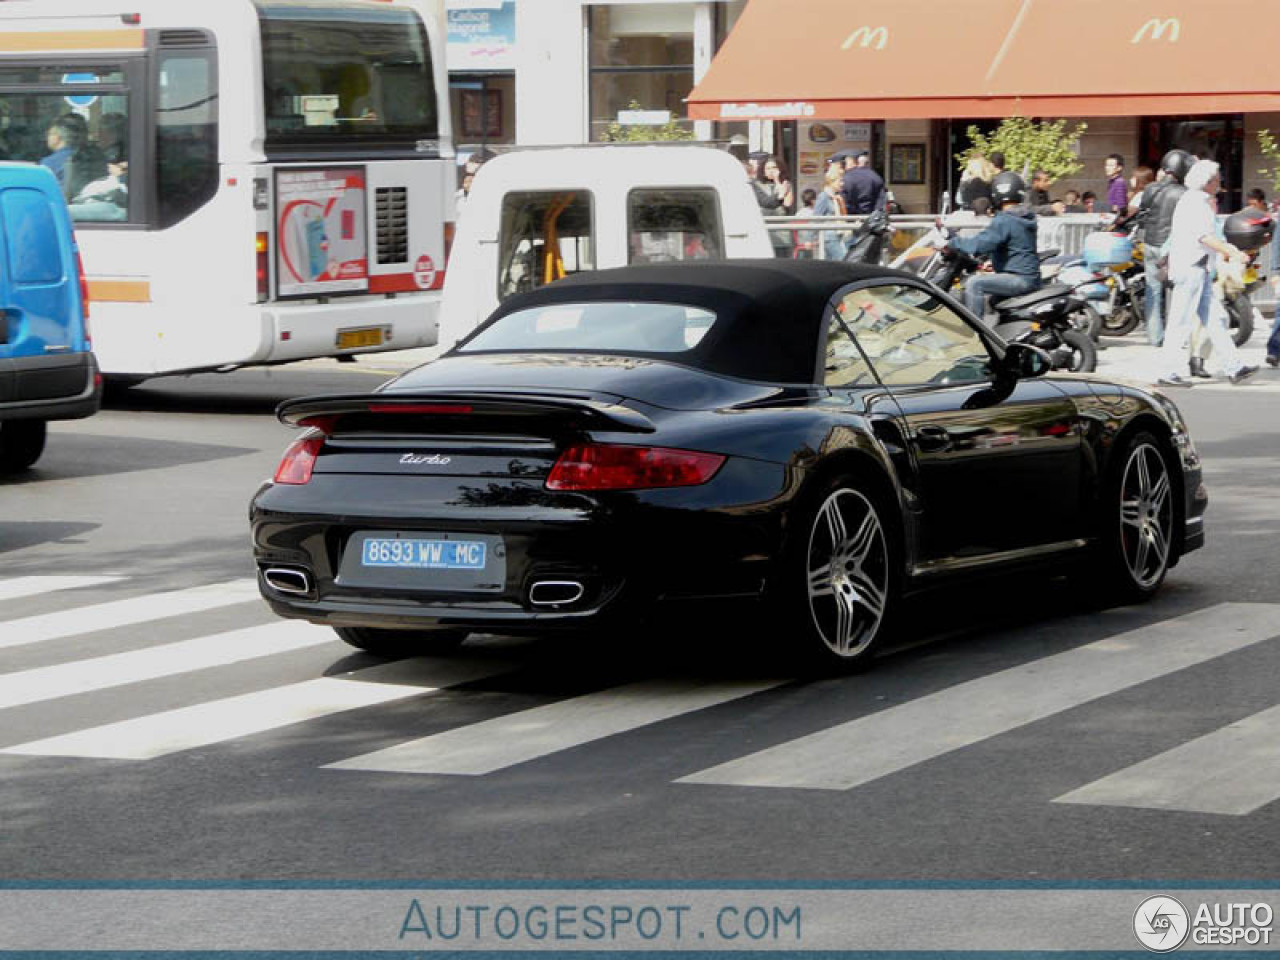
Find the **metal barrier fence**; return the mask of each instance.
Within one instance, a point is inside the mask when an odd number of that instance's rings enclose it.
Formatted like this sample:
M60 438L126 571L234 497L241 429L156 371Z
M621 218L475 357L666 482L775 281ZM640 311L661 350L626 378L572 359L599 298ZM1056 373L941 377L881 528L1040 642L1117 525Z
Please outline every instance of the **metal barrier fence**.
M832 230L847 234L864 221L865 216L831 217L775 217L765 217L766 226L772 235L783 234L795 256L825 260L821 235ZM1060 216L1038 218L1037 245L1041 251L1057 249L1061 254L1074 256L1082 253L1086 236L1097 230L1106 218L1096 214L1071 214ZM903 214L890 217L894 233L884 247L881 263L889 263L926 233L936 222L937 214ZM1253 294L1252 299L1261 307L1271 308L1277 301L1269 280L1272 274L1272 249L1270 244L1259 252L1257 264L1268 281ZM967 213L953 213L946 218L946 224L963 236L976 234L990 225L991 219Z

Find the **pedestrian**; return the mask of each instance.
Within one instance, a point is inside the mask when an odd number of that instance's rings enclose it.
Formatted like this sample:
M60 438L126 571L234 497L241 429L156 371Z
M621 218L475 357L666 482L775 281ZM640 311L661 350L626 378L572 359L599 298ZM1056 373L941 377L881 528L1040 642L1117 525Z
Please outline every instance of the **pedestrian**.
M1037 290L1041 283L1040 264L1037 248L1037 224L1035 212L1024 203L1028 195L1024 181L1017 174L1007 171L997 175L992 184L993 197L999 205L999 210L990 226L974 237L951 240L950 246L973 256L990 256L993 273L973 274L965 285L965 302L972 313L985 322L986 295L993 295L1003 298L1014 297Z
M1203 359L1187 354L1187 344L1198 328L1206 335L1222 368L1233 384L1239 384L1257 372L1258 367L1243 364L1228 331L1225 309L1214 295L1213 278L1219 256L1238 261L1247 261L1248 255L1218 236L1215 198L1221 187L1220 168L1216 162L1201 159L1192 166L1185 179L1186 191L1178 202L1174 213L1169 244L1169 274L1174 286L1170 301L1169 324L1161 350L1159 383L1170 386L1190 386L1190 380L1181 372L1189 369L1193 376L1203 375Z
M1102 212L1108 212L1118 214L1122 213L1127 209L1128 201L1128 191L1124 175L1124 163L1123 156L1118 153L1112 153L1107 156L1104 162L1104 172L1108 179L1108 184L1106 204Z
M846 216L842 192L843 174L839 166L834 165L829 167L825 176L823 190L817 195L812 214L817 217ZM823 259L832 260L843 260L847 250L847 246L839 230L828 228L820 230L823 255Z
M1085 213L1092 214L1097 212L1097 201L1096 194L1092 191L1085 191L1081 197L1081 202Z
M1069 214L1078 214L1085 213L1086 210L1082 202L1080 192L1074 189L1068 189L1063 195L1060 202L1063 204L1063 212Z
M1145 188L1140 198L1138 214L1143 234L1145 287L1145 311L1148 343L1158 347L1163 341L1166 308L1165 287L1166 276L1162 274L1161 265L1166 253L1176 206L1186 190L1184 180L1195 161L1190 154L1180 149L1174 149L1167 152L1161 160L1161 177Z
M782 200L762 179L763 172L761 161L764 155L752 154L744 163L745 172L763 216L776 216L783 215ZM775 257L782 258L791 258L794 246L788 236L791 231L771 228L768 231Z
M777 215L790 215L794 209L794 193L792 185L780 160L775 156L770 155L766 158L763 165L763 176L765 184L781 202L781 206Z
M1270 214L1265 192L1258 188L1253 188L1246 193L1246 207Z
M1051 205L1051 200L1048 188L1052 182L1047 172L1041 168L1033 171L1030 195L1030 204L1034 207L1039 207Z
M1141 164L1135 170L1129 181L1129 198L1125 210L1129 215L1136 214L1139 209L1142 195L1146 188L1154 182L1155 176L1151 168Z
M818 235L818 231L810 229L797 231L797 242L795 254L796 259L814 259ZM811 188L805 188L801 196L802 203L796 213L797 218L809 218L814 216L814 207L817 197L817 191Z
M870 154L864 150L855 156L854 167L846 172L843 182L843 193L848 213L858 215L869 214L883 207L886 196L885 182L870 164Z
M991 197L990 183L996 173L994 166L980 153L975 153L969 159L962 174L957 193L959 206L963 210L973 210L975 201L981 198L986 199L989 208Z

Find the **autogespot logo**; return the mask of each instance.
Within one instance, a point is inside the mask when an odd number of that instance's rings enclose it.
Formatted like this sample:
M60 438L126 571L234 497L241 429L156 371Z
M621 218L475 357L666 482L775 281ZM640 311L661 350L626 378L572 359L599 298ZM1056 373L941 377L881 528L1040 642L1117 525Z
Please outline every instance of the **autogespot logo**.
M1133 922L1135 934L1142 945L1153 952L1163 953L1175 950L1185 942L1190 929L1190 917L1184 906L1177 900L1169 896L1159 895L1143 900L1135 913Z

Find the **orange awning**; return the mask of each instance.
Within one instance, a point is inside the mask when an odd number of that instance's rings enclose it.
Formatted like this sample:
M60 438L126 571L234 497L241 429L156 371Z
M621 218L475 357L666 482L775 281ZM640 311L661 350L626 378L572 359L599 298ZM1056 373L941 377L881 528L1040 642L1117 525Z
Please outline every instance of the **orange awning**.
M1280 111L1280 16L1259 0L813 0L751 0L704 78L688 98L690 118L707 120L923 118L1033 116L1113 116Z

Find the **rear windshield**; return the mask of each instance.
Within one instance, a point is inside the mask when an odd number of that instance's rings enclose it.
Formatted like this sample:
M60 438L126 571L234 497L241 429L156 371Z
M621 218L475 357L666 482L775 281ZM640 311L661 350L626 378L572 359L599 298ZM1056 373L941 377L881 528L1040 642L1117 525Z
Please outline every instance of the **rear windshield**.
M548 305L514 312L500 318L457 349L462 353L487 352L539 352L543 351L635 354L682 353L697 346L715 322L716 315L701 308L683 305L641 302L591 302Z
M408 8L311 4L264 0L258 4L262 32L267 146L271 148L316 148L334 150L357 143L412 147L420 140L438 139L436 96L429 42L424 26L415 12Z

